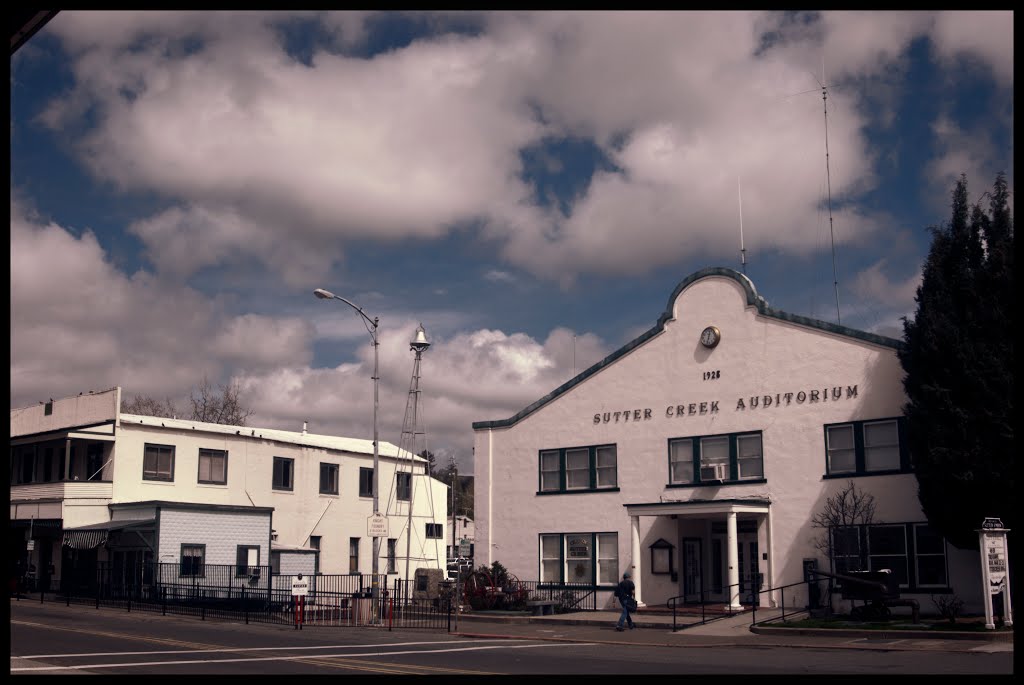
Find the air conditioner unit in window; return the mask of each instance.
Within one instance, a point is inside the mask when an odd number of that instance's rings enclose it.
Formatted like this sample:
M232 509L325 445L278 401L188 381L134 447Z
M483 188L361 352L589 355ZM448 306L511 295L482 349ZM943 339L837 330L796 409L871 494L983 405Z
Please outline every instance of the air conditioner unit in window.
M728 464L720 463L716 463L700 467L700 472L701 482L721 481L729 480Z

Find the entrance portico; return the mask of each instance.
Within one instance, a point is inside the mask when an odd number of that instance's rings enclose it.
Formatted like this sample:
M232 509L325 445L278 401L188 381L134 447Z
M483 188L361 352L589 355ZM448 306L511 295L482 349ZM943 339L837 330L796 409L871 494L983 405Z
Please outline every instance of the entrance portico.
M698 551L696 561L682 550L683 579L679 581L679 595L687 596L691 592L700 600L722 598L729 609L741 609L745 593L752 599L762 576L771 579L773 563L770 510L770 501L763 499L730 499L726 500L701 500L624 504L631 521L631 565L638 603L644 605L643 580L648 571L643 563L640 517L649 516L676 519L679 540L698 544L684 546L691 552ZM698 552L705 547L716 551L706 561ZM727 569L723 579L720 573L722 560ZM721 549L721 532L724 532L724 550ZM722 550L725 558L719 559Z

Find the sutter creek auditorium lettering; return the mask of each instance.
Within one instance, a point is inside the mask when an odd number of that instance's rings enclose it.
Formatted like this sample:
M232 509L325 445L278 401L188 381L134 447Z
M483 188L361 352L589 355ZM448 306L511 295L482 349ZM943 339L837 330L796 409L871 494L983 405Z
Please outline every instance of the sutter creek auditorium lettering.
M736 402L735 410L741 410L788 406L792 403L801 404L834 401L856 398L858 394L858 385L845 386L845 395L843 386L827 387L802 391L739 397ZM653 411L649 408L643 408L597 413L593 415L593 424L603 423L636 422L653 419ZM670 405L665 408L664 414L666 418L713 414L719 412L719 400L693 403Z

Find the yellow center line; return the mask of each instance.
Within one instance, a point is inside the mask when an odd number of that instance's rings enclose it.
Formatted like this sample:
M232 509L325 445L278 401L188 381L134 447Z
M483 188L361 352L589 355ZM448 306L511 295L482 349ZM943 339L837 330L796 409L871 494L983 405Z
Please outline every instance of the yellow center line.
M122 639L126 639L199 649L218 649L231 650L230 647L192 642L188 642L164 638L145 637L134 634L126 634L67 627L16 620L11 620L10 624L38 627L49 629Z
M369 662L361 659L358 663L349 661L344 657L336 657L332 660L314 657L306 659L296 659L298 661L335 668L394 674L425 674L429 672L436 672L454 674L487 675L496 675L495 673L470 670L451 669L440 667L392 664L385 662ZM231 647L161 638L144 637L136 635L66 627L11 619L11 624L37 627L121 639L126 639L199 649L217 649L227 651L234 651ZM388 670L390 669L408 669L406 670ZM281 650L288 650L286 646Z

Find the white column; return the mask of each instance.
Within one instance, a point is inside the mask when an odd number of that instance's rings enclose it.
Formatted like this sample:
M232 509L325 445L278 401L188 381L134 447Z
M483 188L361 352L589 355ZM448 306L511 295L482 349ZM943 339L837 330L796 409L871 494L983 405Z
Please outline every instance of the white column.
M729 596L729 609L741 609L739 593L738 543L737 528L737 516L735 512L727 512L727 538L726 542L728 566L727 592Z
M640 557L641 552L640 541L640 531L639 516L631 516L631 565L629 567L635 587L635 596L638 606L646 606L642 600Z

